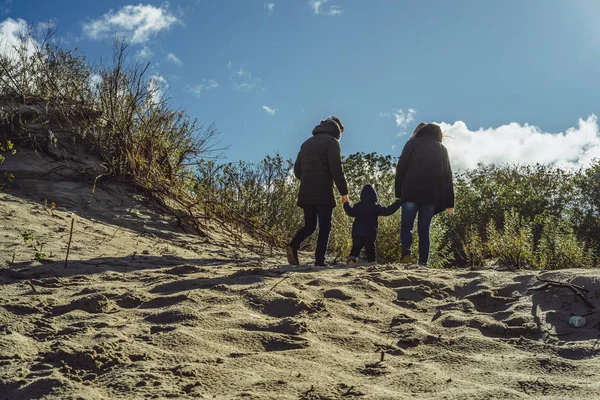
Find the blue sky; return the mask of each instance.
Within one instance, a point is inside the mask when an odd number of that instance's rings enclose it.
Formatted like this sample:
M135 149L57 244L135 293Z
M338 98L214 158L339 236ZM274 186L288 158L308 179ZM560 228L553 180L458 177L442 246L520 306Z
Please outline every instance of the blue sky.
M578 166L600 156L600 137L596 115L600 110L600 23L600 3L596 0L510 0L496 1L462 0L449 1L435 0L321 0L196 0L131 2L119 0L84 2L77 0L0 0L3 22L9 19L37 23L53 19L66 46L78 46L93 59L110 56L111 34L119 30L132 38L131 55L151 61L151 73L162 76L168 84L173 104L182 107L205 124L215 121L223 143L232 145L226 154L229 160L258 160L274 150L293 158L317 121L333 113L347 125L341 145L345 154L360 151L399 155L407 135L419 121L440 122L451 137L446 144L457 167L470 167L477 161L552 162Z

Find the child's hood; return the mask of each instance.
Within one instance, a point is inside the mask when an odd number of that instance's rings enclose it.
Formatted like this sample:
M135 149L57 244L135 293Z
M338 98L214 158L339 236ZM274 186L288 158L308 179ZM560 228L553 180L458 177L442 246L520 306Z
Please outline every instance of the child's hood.
M360 195L360 201L363 202L373 203L377 203L378 199L378 196L376 191L373 187L372 185L368 184L363 187L363 188Z

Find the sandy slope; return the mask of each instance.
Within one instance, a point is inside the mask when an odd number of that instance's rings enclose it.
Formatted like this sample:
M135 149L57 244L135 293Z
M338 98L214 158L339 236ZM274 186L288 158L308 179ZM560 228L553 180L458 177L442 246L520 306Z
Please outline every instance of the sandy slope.
M491 270L479 271L407 269L399 265L317 268L284 266L282 257L261 260L216 238L206 240L178 232L173 223L117 188L101 189L88 201L89 184L71 182L57 191L47 185L21 181L10 194L0 195L0 399L136 399L140 398L296 399L600 399L599 315L567 289L527 290L539 284L533 272L514 273ZM546 278L572 282L590 290L588 297L600 307L599 270L573 270L542 274ZM29 229L55 262L43 263L32 261L34 248L23 244L21 233ZM63 262L72 210L76 212L71 261L66 269ZM575 329L566 324L571 314L588 314L586 327ZM45 198L65 209L52 211L42 206Z

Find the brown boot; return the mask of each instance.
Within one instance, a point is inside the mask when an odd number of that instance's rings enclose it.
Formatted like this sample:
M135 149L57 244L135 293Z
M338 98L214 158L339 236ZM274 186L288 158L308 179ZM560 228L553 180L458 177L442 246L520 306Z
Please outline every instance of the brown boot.
M287 245L285 249L286 250L286 254L289 265L293 265L295 266L299 265L299 262L297 250L290 245Z
M412 262L412 255L410 250L408 249L402 249L401 261L400 262L404 264L411 264Z

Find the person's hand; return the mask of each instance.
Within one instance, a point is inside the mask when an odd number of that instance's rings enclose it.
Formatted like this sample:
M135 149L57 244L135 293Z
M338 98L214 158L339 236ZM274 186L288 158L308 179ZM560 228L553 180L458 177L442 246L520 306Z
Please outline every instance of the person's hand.
M454 211L454 208L447 208L447 212L449 215L453 215Z
M342 204L344 204L348 202L349 202L349 198L348 195L343 195L342 198Z

